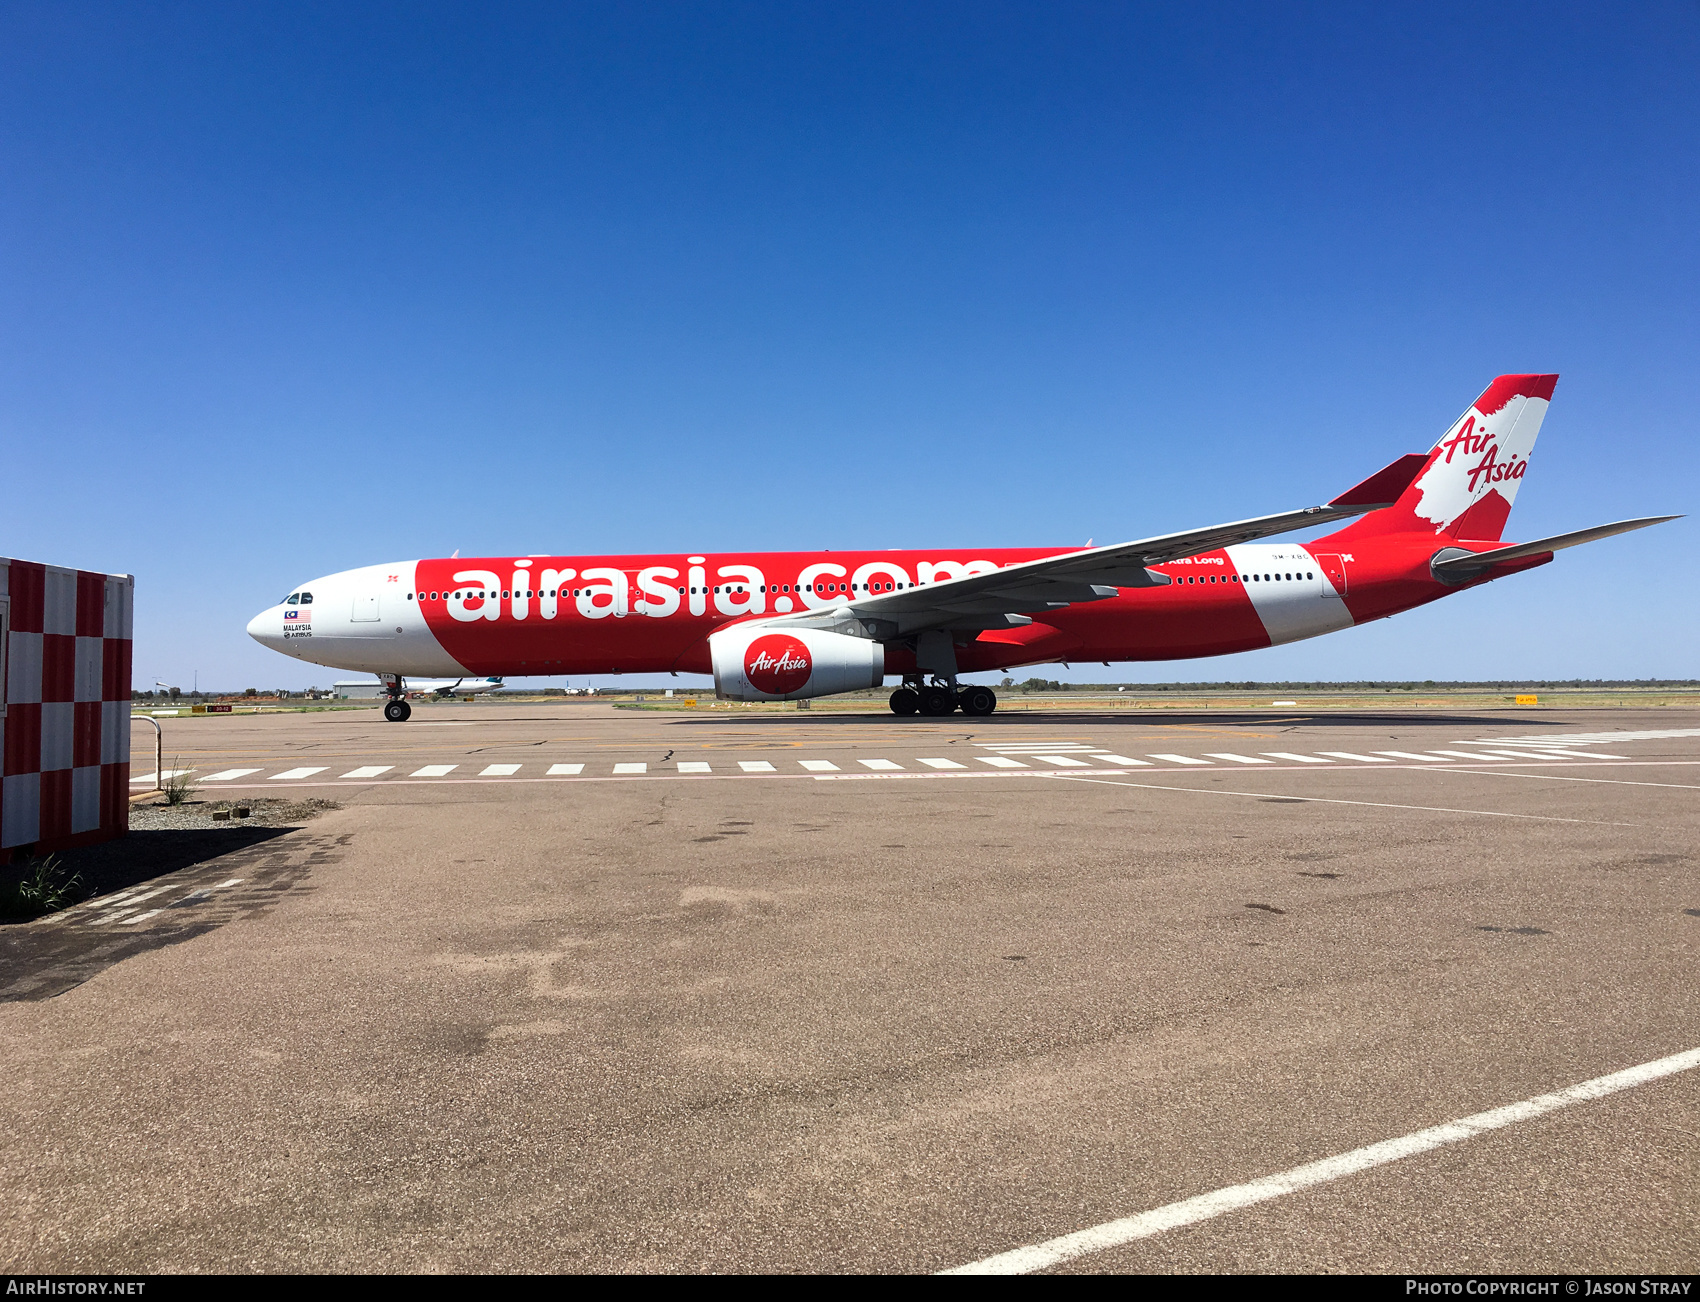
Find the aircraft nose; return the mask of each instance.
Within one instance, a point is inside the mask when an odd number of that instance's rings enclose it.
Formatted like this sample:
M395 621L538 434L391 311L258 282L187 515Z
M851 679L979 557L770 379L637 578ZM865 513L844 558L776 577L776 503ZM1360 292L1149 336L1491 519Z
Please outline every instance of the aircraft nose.
M247 634L262 644L269 645L281 640L281 631L278 627L277 611L275 607L257 614L247 625Z

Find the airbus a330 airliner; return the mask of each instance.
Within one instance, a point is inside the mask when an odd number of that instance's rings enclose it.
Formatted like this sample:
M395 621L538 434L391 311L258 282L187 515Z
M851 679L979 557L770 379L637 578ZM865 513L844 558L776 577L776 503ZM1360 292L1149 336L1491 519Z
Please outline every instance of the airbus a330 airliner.
M1097 548L429 559L363 567L315 579L250 621L250 635L287 655L335 668L376 673L385 685L389 721L409 718L407 678L683 672L712 674L718 697L746 701L790 700L876 687L889 675L902 679L889 704L898 715L991 714L997 698L987 686L959 684L960 674L1055 662L1166 660L1220 655L1296 641L1379 619L1548 562L1561 549L1678 517L1635 519L1510 546L1500 540L1558 376L1500 375L1427 454L1408 454L1323 506ZM1344 520L1352 522L1312 542L1257 543L1260 539Z

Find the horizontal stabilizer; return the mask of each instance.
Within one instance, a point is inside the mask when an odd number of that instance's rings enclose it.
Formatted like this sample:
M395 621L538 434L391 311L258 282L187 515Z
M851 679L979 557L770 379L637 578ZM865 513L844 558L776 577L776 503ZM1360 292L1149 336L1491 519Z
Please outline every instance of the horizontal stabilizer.
M1670 515L1623 521L1479 553L1462 553L1438 557L1431 563L1435 574L1466 575L1500 563L1545 554L1675 519L1682 516Z
M1413 453L1402 457L1330 502L1330 506L1384 507L1396 503L1428 462L1432 453Z

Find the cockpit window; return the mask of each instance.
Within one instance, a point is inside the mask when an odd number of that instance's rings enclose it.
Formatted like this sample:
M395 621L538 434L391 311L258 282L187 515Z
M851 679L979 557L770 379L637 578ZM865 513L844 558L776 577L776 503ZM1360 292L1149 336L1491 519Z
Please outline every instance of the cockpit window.
M313 603L313 594L308 591L303 591L300 595L300 600L301 604L306 605Z
M300 596L299 592L294 594L290 594L285 600L283 604L293 605L298 604Z

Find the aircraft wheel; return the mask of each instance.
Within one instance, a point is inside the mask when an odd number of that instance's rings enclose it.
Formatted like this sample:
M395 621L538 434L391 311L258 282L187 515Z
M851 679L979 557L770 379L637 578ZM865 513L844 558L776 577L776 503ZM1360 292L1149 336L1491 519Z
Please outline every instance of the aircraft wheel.
M992 714L996 707L996 696L990 689L983 686L972 686L963 690L958 697L958 703L964 714L975 716L984 716Z
M947 690L937 687L925 687L920 693L920 711L923 715L935 717L947 716L953 713L956 707L955 699Z
M908 687L900 687L891 694L890 701L890 707L893 713L900 716L910 716L915 714L920 707L920 697L918 693Z
M390 700L384 708L384 717L391 722L405 722L411 717L411 706L404 700Z

